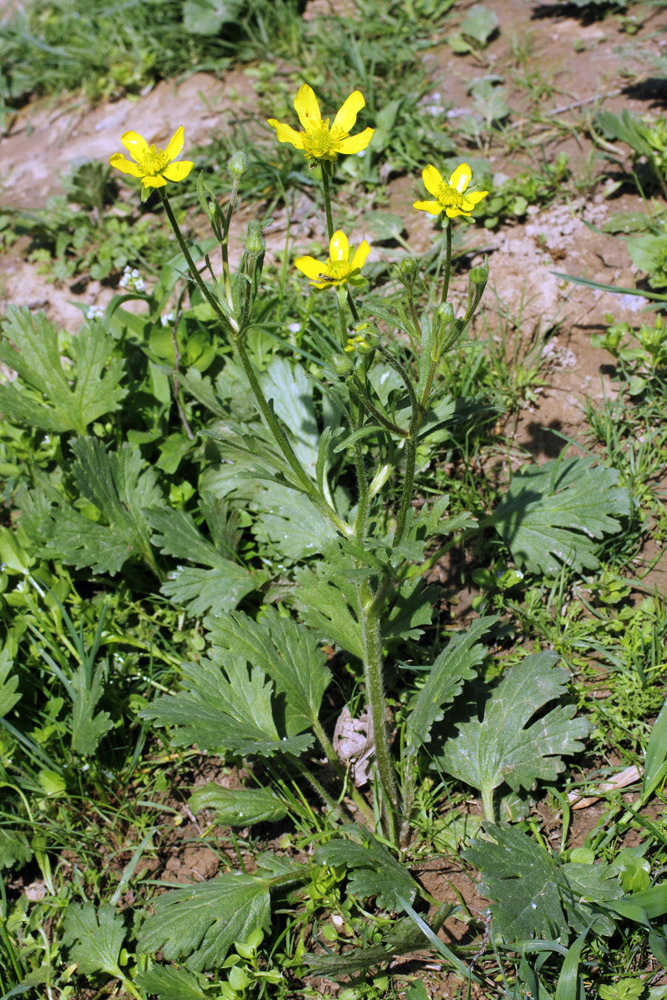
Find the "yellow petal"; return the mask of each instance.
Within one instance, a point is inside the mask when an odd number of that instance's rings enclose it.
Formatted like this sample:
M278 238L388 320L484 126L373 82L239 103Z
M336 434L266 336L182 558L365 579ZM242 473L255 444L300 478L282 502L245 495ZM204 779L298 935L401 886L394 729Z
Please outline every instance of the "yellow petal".
M299 90L294 102L294 106L299 118L301 124L304 130L308 131L320 126L322 122L321 115L318 102L314 92L310 86L304 83Z
M171 139L165 151L165 153L169 160L175 159L181 153L184 143L184 127L180 126Z
M356 250L352 259L351 266L352 270L362 268L370 252L371 247L365 239Z
M347 237L342 231L338 230L333 235L330 242L330 258L332 262L343 262L347 263L349 260L349 243Z
M277 141L290 143L298 149L303 149L303 134L297 132L289 125L278 122L277 120L272 119L267 122L276 130Z
M303 256L298 258L294 262L295 266L308 278L315 281L319 279L321 275L326 273L326 265L318 261L311 256Z
M333 125L334 128L339 128L344 132L350 132L354 125L359 112L365 105L365 101L363 96L360 91L355 90L346 100L336 115Z
M438 193L444 182L441 174L433 165L429 164L422 172L422 176L424 184L428 192L435 197L437 197Z
M170 181L176 182L184 180L189 174L194 166L193 161L179 161L170 164L161 172L163 177Z
M472 171L468 164L464 163L459 165L450 177L449 184L456 189L459 194L463 193L467 187L472 177Z
M130 153L135 160L141 160L149 153L150 147L144 138L134 131L127 131L122 135L121 140L122 143Z
M465 201L473 204L473 206L477 204L487 196L489 192L487 191L474 191L466 193L465 197Z
M154 176L144 176L142 182L143 186L147 188L155 188L164 186L168 183L165 178L159 175Z
M458 208L449 207L445 209L447 217L454 218L459 216L470 217L470 213Z
M412 204L414 208L425 211L432 215L439 215L442 210L442 207L438 201L419 201Z
M375 130L371 128L367 128L362 132L356 135L344 139L337 144L337 152L345 154L354 154L366 149L370 142Z
M109 160L110 165L124 173L129 174L135 177L143 177L143 172L139 165L129 160L122 153L114 153Z

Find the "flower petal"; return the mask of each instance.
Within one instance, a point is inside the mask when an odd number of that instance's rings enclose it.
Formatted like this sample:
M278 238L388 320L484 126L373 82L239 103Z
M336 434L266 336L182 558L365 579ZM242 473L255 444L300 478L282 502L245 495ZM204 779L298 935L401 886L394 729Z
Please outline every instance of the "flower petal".
M347 238L343 231L339 230L333 234L330 243L330 258L332 262L341 262L348 263L349 259L349 243Z
M464 163L459 165L450 177L449 184L460 194L464 192L468 185L472 177L472 171L468 164Z
M354 125L359 112L365 105L365 100L360 91L355 90L345 101L337 113L334 120L333 128L339 128L344 132L350 132Z
M470 218L470 213L458 208L450 207L445 208L445 212L448 218L454 218L460 216L462 216L466 218Z
M182 150L184 143L184 127L180 126L174 134L164 152L170 161L176 158Z
M322 122L319 105L315 94L311 87L305 84L300 87L294 102L294 106L299 118L301 124L304 130L308 131L320 126Z
M312 280L318 280L322 274L326 274L326 264L319 262L311 256L303 256L295 259L294 263L297 268L307 277Z
M429 214L437 216L441 213L442 207L438 201L419 201L412 204L414 208L428 212Z
M290 143L298 149L303 149L303 134L299 133L290 126L279 122L271 118L267 123L276 130L276 137L279 142L285 142Z
M371 128L367 128L362 132L354 136L350 136L340 141L337 145L337 152L344 154L354 154L362 151L369 145L375 130Z
M465 201L472 204L474 207L477 204L487 196L489 192L487 191L473 191L465 194Z
M149 145L144 138L134 131L127 131L122 135L121 140L122 143L130 153L135 160L142 160L150 151Z
M169 181L177 182L185 179L189 174L194 166L193 161L178 161L170 164L161 171L162 176Z
M429 164L422 172L422 176L424 184L428 192L435 197L437 197L440 190L444 183L442 176L438 170L433 165Z
M352 259L351 264L352 271L353 270L362 268L370 252L371 248L368 242L365 239L356 250Z
M142 182L143 186L147 188L155 188L165 186L167 183L166 179L160 175L153 176L144 176Z
M115 153L110 157L109 162L111 166L126 174L129 174L135 177L143 177L143 171L138 164L128 160L122 153Z

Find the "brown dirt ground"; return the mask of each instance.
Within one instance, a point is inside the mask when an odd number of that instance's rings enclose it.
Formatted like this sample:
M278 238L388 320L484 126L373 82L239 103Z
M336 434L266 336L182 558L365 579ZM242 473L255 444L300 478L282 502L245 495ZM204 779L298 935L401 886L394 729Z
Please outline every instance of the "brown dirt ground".
M595 232L586 223L599 227L612 213L640 208L639 198L629 192L607 200L600 185L591 194L531 212L525 222L493 232L470 230L469 240L490 254L492 284L509 315L512 336L531 343L538 327L544 332L558 324L547 385L535 403L521 411L511 454L531 454L539 461L557 454L562 445L554 430L581 440L584 399L597 401L614 392L605 353L590 346L590 335L603 330L607 311L617 319L637 323L641 299L590 291L564 282L552 273L557 270L620 286L633 286L636 278L622 240ZM444 43L426 54L436 91L443 91L455 114L471 107L465 85L474 77L493 72L505 76L515 126L523 125L529 101L511 48L515 38L528 52L522 73L552 88L542 101L545 124L532 128L528 147L550 159L566 150L576 178L599 174L605 165L587 140L559 131L549 121L573 121L599 108L643 114L664 112L664 81L644 83L651 74L641 52L659 53L666 37L667 13L636 8L646 23L636 36L625 35L617 18L585 24L566 9L554 14L553 7L536 12L526 0L486 0L499 17L502 31L480 57L455 57ZM58 188L58 176L85 159L105 159L118 148L121 132L133 127L162 146L181 122L187 122L187 141L204 144L211 132L227 125L242 107L252 106L252 79L237 68L221 79L199 72L180 84L161 83L137 99L125 99L92 107L73 97L37 102L17 112L7 134L0 138L0 173L4 206L39 209ZM0 307L9 303L42 309L59 324L79 327L82 315L70 302L104 305L115 291L92 281L83 291L48 283L16 252L0 256ZM164 865L146 864L146 874L170 882L198 881L215 875L221 864L221 855L201 842L201 827L181 804L183 824L170 835L171 855ZM422 194L420 177L395 177L388 180L389 209L405 217L409 244L416 254L430 246L433 226L426 216L411 209L412 202ZM459 892L472 912L480 915L486 903L478 897L475 886L456 863L434 861L418 872L426 888L439 898L455 901ZM459 997L461 984L432 961L414 958L397 961L394 972L423 976L432 997ZM580 844L599 818L600 805L575 813L571 839ZM305 196L297 211L296 240L319 233L309 218L311 204ZM667 593L667 567L663 559L643 581ZM449 919L441 935L454 943L467 935L467 924ZM279 212L269 239L269 255L284 246L284 227ZM495 154L495 168L510 175L528 164ZM637 564L637 573L660 553L656 545L648 547ZM311 0L306 15L327 9L328 0ZM490 326L500 323L487 290L487 313ZM361 216L352 241L366 237ZM237 232L242 232L247 216L240 214ZM474 986L473 997L492 995Z

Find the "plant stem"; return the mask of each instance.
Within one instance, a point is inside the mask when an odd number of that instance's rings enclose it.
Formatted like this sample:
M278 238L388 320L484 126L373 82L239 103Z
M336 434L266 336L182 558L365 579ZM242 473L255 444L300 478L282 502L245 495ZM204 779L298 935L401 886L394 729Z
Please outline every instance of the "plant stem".
M323 192L328 234L329 242L333 238L334 230L331 203L331 198L329 182L330 172L332 177L333 170L325 160L321 165L321 171Z
M234 319L226 315L219 303L204 282L193 260L167 197L162 190L158 189L169 222L173 230L192 276L202 293L226 328L245 373L259 409L286 461L309 498L322 514L330 519L341 533L346 537L352 537L353 529L318 493L315 486L303 468L282 429L263 392L242 340L238 335L238 328Z
M447 301L450 279L451 267L452 245L452 224L451 219L447 216L446 223L446 242L445 271L441 299L441 304Z
M381 790L382 821L385 836L398 847L398 796L386 725L386 703L383 678L383 661L378 594L373 595L368 584L364 583L358 587L359 620L364 654L365 687L369 705L377 769Z
M495 788L482 788L482 803L484 819L488 822L495 824L496 820L494 802L494 794Z

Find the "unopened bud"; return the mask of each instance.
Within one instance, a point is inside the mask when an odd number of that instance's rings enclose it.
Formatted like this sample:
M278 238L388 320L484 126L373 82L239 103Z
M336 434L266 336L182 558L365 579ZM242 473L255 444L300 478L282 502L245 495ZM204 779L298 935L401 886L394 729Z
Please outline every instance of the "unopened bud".
M454 309L451 303L446 303L441 305L438 305L434 311L434 321L443 325L446 326L452 323L455 318L455 314Z
M256 222L249 222L246 243L246 249L248 254L256 256L264 252L265 248L265 242L262 237L260 224Z
M349 354L334 354L331 359L331 364L334 371L339 377L344 377L351 373L353 367L352 360Z
M227 167L229 173L234 180L240 180L247 168L247 157L242 151L238 151L232 156L228 162Z
M400 261L399 267L402 274L406 277L412 277L416 272L419 265L417 259L412 257L405 257Z
M472 284L485 285L488 278L488 268L477 266L471 269L469 273L469 280Z

